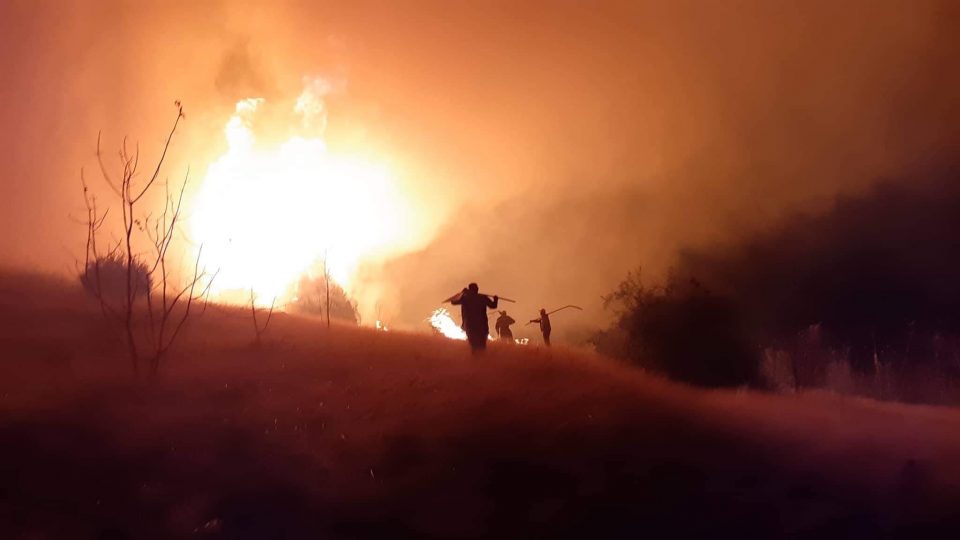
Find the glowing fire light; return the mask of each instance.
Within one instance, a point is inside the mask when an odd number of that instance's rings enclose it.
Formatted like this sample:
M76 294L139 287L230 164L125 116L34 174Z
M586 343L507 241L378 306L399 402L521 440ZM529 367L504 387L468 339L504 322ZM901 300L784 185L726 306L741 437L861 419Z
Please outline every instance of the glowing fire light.
M457 340L467 340L466 332L453 320L446 308L438 308L428 319L432 327L445 337Z
M224 127L229 150L211 165L193 201L190 225L191 239L202 248L202 267L219 271L210 292L223 301L237 301L237 291L247 291L239 297L249 299L250 293L268 303L275 298L283 301L295 294L295 283L325 260L332 279L347 289L361 263L386 256L403 243L410 207L399 192L388 168L358 157L332 154L321 137L294 136L274 147L258 145L251 121L264 99L246 99L237 103L235 113ZM303 92L295 109L305 124L316 122L325 125L322 104L323 94L315 95L316 87Z
M455 322L446 308L437 308L427 320L436 331L447 338L458 340L467 340L466 332ZM488 334L488 341L492 341L496 338Z

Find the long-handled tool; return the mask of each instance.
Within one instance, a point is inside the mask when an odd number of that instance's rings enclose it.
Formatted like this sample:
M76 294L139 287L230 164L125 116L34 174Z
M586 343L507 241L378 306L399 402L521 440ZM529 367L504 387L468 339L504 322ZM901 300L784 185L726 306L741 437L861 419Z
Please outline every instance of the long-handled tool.
M572 308L583 311L582 310L582 308L578 306L574 305L567 305L553 310L547 313L547 315L549 315L568 308Z
M462 291L461 291L442 301L441 303L448 303L452 301L462 294ZM512 299L503 297L498 295L498 300L504 301L506 302L515 303L516 301ZM497 296L493 295L484 293L479 293L477 294L485 295L489 297Z
M582 308L578 306L574 305L567 305L553 310L547 313L548 316L559 311L564 310L562 309L572 308L583 311L582 310ZM527 326L533 323L533 321L529 321L525 326Z

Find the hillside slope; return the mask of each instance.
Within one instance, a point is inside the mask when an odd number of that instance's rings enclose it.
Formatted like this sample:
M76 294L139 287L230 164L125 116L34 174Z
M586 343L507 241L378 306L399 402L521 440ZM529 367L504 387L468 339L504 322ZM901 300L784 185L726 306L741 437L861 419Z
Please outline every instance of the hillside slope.
M776 396L747 392L707 392L669 383L599 357L576 351L494 347L483 357L471 357L463 344L433 337L325 327L312 320L280 315L271 324L262 347L252 347L252 324L246 311L213 307L192 322L156 382L133 383L124 354L93 306L74 289L35 276L5 276L0 287L0 538L161 538L197 536L239 538L365 538L380 537L609 538L717 536L772 537L926 536L960 531L960 413L950 409L886 404L826 395Z

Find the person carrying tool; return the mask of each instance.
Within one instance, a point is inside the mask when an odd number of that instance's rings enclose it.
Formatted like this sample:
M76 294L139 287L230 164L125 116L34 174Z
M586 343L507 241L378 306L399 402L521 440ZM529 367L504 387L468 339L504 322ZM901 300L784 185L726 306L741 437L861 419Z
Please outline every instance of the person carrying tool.
M460 293L449 299L451 304L461 306L462 329L466 332L469 345L474 353L485 351L489 330L489 324L487 314L487 308L496 309L500 298L495 295L492 299L487 295L479 293L479 286L475 283L471 283Z
M582 311L581 307L574 305L566 305L548 312L542 307L540 311L540 317L535 319L530 320L527 324L539 323L545 346L550 346L550 335L552 330L550 318L550 315L563 310L571 308Z
M541 308L539 318L530 320L530 323L539 323L541 332L543 337L544 344L548 347L550 346L550 335L552 330L549 315L545 309Z
M495 323L495 327L497 334L501 341L511 342L512 343L514 339L510 326L516 322L514 319L509 316L505 310L499 312L499 316Z

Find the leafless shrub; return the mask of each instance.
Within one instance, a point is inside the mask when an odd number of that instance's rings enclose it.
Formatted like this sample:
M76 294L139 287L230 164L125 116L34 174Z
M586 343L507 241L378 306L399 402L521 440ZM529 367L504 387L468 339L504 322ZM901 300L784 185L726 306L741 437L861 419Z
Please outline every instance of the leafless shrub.
M87 212L87 237L83 278L98 299L104 316L110 319L120 331L127 347L134 375L139 375L144 361L151 375L157 375L163 358L175 341L191 314L194 302L208 295L213 278L200 268L201 246L189 272L177 284L171 276L170 251L180 223L183 198L189 177L189 169L178 191L171 193L168 182L158 183L158 178L175 132L184 116L181 102L176 102L177 116L167 137L161 154L149 177L139 183L140 145L130 152L125 138L118 153L121 173L117 176L111 174L104 160L98 135L97 158L103 180L120 202L122 213L122 235L101 252L98 240L109 211L100 212L96 198L90 191L82 169L81 180ZM139 204L156 185L163 185L165 192L163 209L157 214L141 211ZM119 300L105 293L105 276L116 268L122 273L122 288ZM142 310L146 312L146 332L138 332ZM147 242L152 246L147 254L137 253L137 246ZM139 297L146 297L145 310L138 309Z

